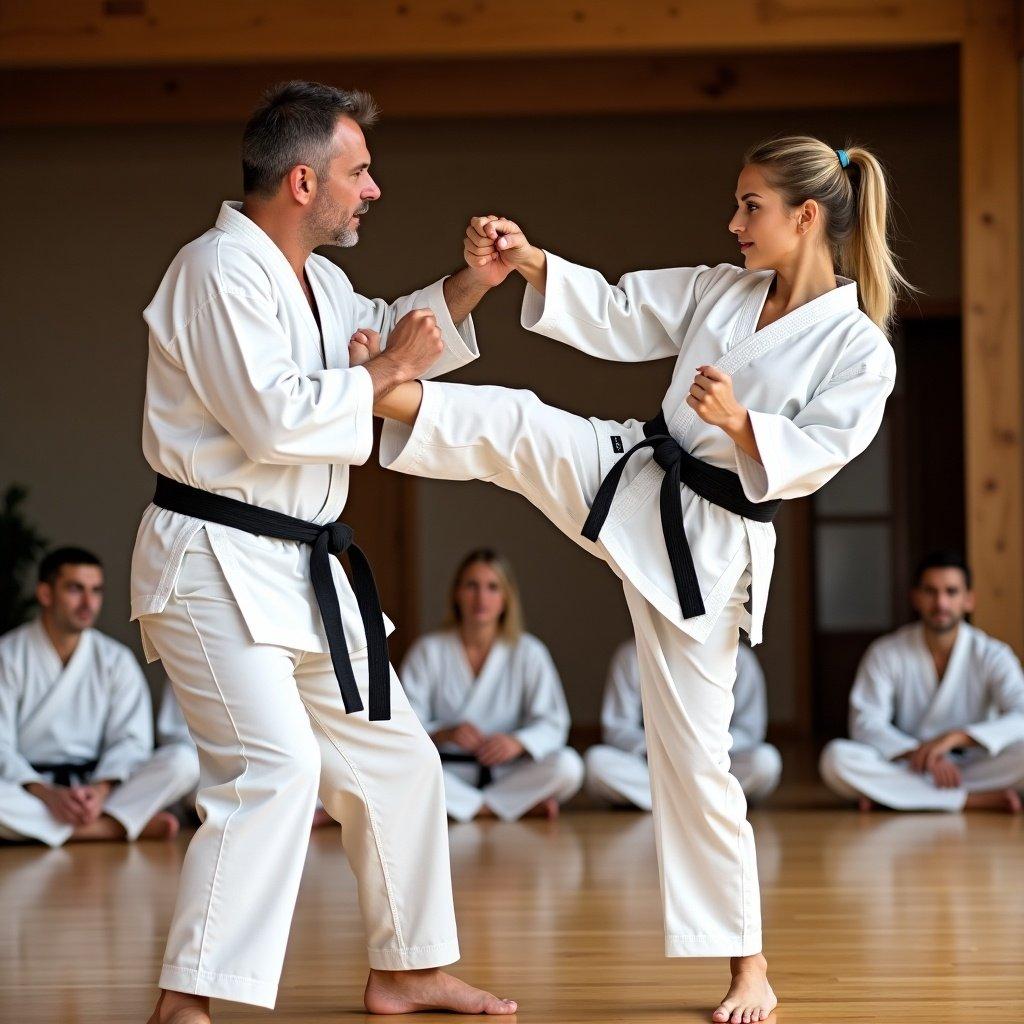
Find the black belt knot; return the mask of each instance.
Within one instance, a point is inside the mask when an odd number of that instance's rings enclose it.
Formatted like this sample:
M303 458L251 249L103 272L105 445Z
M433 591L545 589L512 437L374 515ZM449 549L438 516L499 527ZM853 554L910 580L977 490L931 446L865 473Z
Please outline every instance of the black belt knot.
M159 507L195 518L239 529L252 534L302 543L311 546L310 573L314 592L324 625L331 658L347 713L362 711L363 705L354 676L329 557L348 554L353 588L366 636L369 680L369 720L390 720L390 667L385 626L376 586L368 560L354 541L354 530L342 522L317 524L184 484L159 474L153 503Z
M670 434L663 412L643 425L645 438L622 455L601 483L582 531L583 536L596 543L609 512L622 474L630 457L643 448L651 448L654 461L664 472L659 499L662 530L683 618L693 618L706 614L690 548L684 530L680 487L684 484L701 497L742 517L762 522L771 522L782 501L752 502L745 496L739 476L726 469L703 462L681 447Z

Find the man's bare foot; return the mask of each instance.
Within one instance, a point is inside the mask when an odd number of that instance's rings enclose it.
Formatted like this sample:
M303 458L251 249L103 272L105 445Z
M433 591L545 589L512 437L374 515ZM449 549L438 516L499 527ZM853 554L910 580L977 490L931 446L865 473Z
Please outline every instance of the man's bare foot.
M558 818L560 809L557 799L551 797L532 808L527 812L526 817L542 817L548 820L554 820Z
M311 830L331 825L336 824L335 820L324 808L317 808L314 814L311 825Z
M463 1014L509 1015L517 1012L517 1002L510 1000L502 1000L487 992L473 987L436 968L423 970L397 971L383 971L371 970L364 993L364 1004L368 1012L375 1014L398 1014L440 1010Z
M1020 796L1014 789L1010 789L979 792L972 793L968 795L964 805L964 809L1001 811L1013 814L1020 814L1022 810L1022 802Z
M75 828L71 837L72 841L122 841L126 839L126 831L119 821L105 814L101 814L96 820L86 825L82 825Z
M208 998L186 993L162 991L148 1024L211 1024Z
M712 1020L718 1024L750 1024L766 1020L775 1008L778 1001L767 980L767 961L762 954L731 958L732 983L726 997L712 1015Z
M482 805L475 815L475 819L494 819L498 816L488 805Z
M858 810L863 813L871 812L874 808L874 802L868 797L861 795L858 799Z
M139 835L139 839L152 840L172 840L179 834L180 825L176 817L171 812L161 812L156 815L148 822Z

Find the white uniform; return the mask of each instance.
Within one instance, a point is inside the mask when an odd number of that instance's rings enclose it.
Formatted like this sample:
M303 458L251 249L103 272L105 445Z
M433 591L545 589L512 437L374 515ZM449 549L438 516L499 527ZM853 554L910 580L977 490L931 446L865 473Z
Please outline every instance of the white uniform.
M588 748L585 758L587 791L595 798L617 804L631 804L644 810L651 810L651 790L641 701L639 666L635 641L629 640L619 646L611 661L602 708L602 727L604 743ZM764 799L778 786L782 768L781 754L773 745L764 742L767 729L767 699L764 675L756 656L747 646L739 645L736 680L733 688L734 708L729 727L732 743L729 753L731 773L739 780L748 801Z
M478 765L450 763L444 765L447 812L456 821L471 821L484 805L500 818L511 822L550 796L564 804L581 789L584 765L578 753L567 745L570 718L558 672L546 646L535 636L524 634L514 644L497 638L479 674L474 678L457 630L425 635L414 644L403 662L401 676L410 701L429 735L464 722L472 723L485 734L505 733L520 741L527 754L514 762L490 769L493 781L480 789ZM463 753L455 744L441 745L442 753Z
M175 751L153 753L152 706L147 683L130 649L94 629L85 630L65 667L40 621L35 620L0 637L0 838L35 839L56 847L70 839L75 827L54 818L43 802L22 787L31 782L53 783L54 772L36 770L32 765L98 764L75 779L117 782L104 805L104 812L124 825L129 840L135 840L152 816L180 799L197 784L197 773L191 760Z
M188 759L191 763L196 784L191 791L182 798L188 809L195 810L200 773L198 753L195 743L189 732L187 723L175 696L172 684L166 679L156 720L158 750L174 747L178 750L178 756L183 760Z
M824 748L819 766L824 782L843 797L866 796L878 803L897 810L961 810L969 792L1024 787L1024 683L1020 663L1010 646L961 621L943 678L937 679L935 663L927 647L922 623L913 623L875 641L863 656L850 696L850 740L834 740ZM953 730L964 730L977 744L952 755L962 774L962 787L938 788L929 773L916 773L904 758L921 744Z
M744 520L681 487L684 519L706 613L683 620L662 532L657 495L664 475L646 449L630 460L598 544L579 536L599 484L619 456L643 437L642 422L590 420L544 405L531 392L426 382L415 428L389 422L382 437L381 463L399 471L438 478L487 480L525 496L569 536L609 564L622 580L637 637L669 956L748 955L761 949L759 894L753 841L742 790L728 769L729 727L739 628L745 626L758 643L773 560L772 525ZM758 331L755 327L774 276L769 272L749 272L727 265L633 273L613 288L599 274L548 254L546 294L527 288L522 325L597 356L626 362L677 356L673 379L662 406L672 437L706 462L738 472L747 498L756 502L811 494L865 448L877 432L895 377L895 356L886 338L858 308L855 283L840 278L839 286ZM698 365L711 362L732 376L736 398L748 408L764 465L742 452L721 429L703 423L685 401ZM744 609L752 587L752 616Z
M318 789L328 811L343 824L343 841L357 879L371 967L385 969L432 968L458 959L440 762L392 673L392 720L370 723L365 713L345 715L310 577L308 547L211 524L150 505L143 517L133 557L132 605L151 656L161 657L198 749L203 774L197 809L204 822L187 852L160 987L273 1007ZM392 304L357 296L344 273L323 256L311 255L304 269L316 301L322 333L295 274L275 243L233 204L225 203L215 227L178 253L145 315L150 331L143 444L151 468L180 482L320 524L334 522L344 510L351 464L364 462L371 451L373 386L366 368L348 366L347 341L359 326L377 329L385 345L395 321L410 309L430 307L435 313L447 347L434 371L443 372L477 354L470 320L457 330L446 307L441 281ZM366 644L355 598L341 565L331 559L346 635L364 705L368 686Z

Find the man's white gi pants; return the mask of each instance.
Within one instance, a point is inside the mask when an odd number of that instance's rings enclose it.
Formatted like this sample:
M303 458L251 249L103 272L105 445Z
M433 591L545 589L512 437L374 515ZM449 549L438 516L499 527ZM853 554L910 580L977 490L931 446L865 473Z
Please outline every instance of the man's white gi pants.
M253 643L204 531L188 547L172 597L163 612L142 619L146 636L162 660L199 751L202 776L196 806L202 822L186 853L160 981L162 988L273 1007L318 793L327 811L342 824L342 842L355 875L371 968L393 970L434 967L453 962L459 955L453 907L442 774L438 753L422 728L392 670L392 719L369 723L366 712L346 715L329 655ZM351 658L364 706L369 696L366 651Z

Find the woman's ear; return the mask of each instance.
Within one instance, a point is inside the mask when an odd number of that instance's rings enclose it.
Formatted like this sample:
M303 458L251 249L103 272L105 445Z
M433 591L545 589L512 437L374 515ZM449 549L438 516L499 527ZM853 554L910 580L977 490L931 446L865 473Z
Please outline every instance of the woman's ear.
M811 199L804 202L799 209L797 216L797 229L799 234L805 234L810 231L819 220L820 210L818 203L815 200Z

